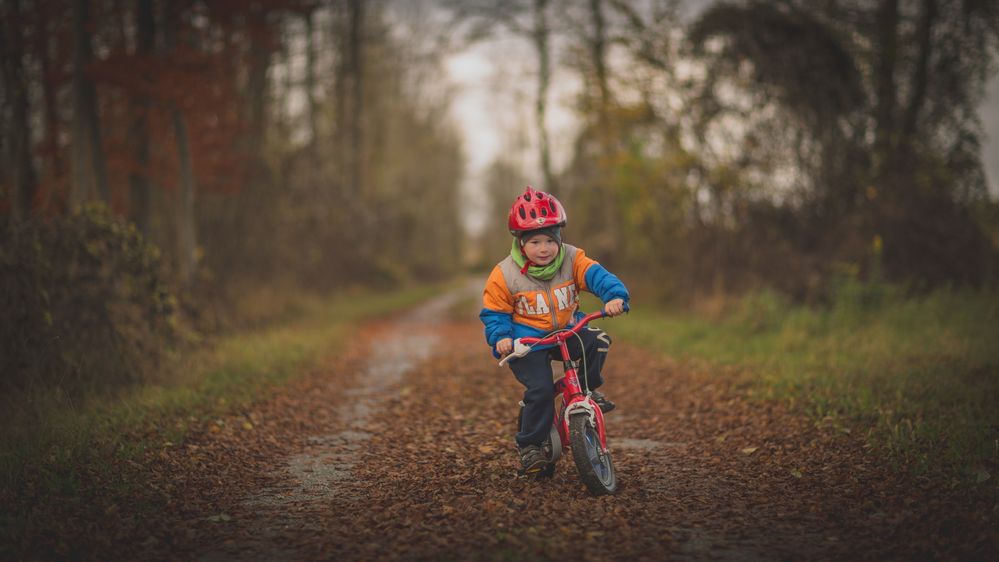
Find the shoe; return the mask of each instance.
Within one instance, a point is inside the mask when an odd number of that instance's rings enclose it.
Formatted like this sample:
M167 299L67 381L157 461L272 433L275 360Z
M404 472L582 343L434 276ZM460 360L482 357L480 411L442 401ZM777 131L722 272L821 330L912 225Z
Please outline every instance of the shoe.
M548 462L539 445L527 445L520 448L521 462L522 467L521 474L531 474L540 472L546 468Z
M593 390L591 393L591 398L604 414L608 413L616 407L615 403L609 400L598 390Z

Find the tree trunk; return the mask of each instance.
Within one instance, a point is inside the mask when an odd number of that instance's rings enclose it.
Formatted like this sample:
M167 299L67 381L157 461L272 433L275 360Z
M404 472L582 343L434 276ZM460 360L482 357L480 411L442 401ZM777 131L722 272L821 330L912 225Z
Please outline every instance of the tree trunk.
M189 288L193 283L197 260L196 250L197 242L194 213L196 186L186 122L180 108L174 103L170 110L179 160L180 202L178 213L179 270L182 283ZM166 12L163 21L164 42L168 53L176 47L176 14L170 6L165 5Z
M70 197L71 204L75 206L87 201L91 195L93 182L86 156L87 152L87 127L84 115L87 96L86 97L87 80L84 74L84 67L89 57L86 49L89 44L85 28L85 19L86 0L74 0L73 23L74 52L72 76L73 108L71 159L71 169L72 177Z
M151 234L151 198L148 171L150 156L150 146L148 124L149 101L144 94L136 94L131 105L132 121L130 131L130 136L138 169L131 172L129 176L131 217L145 238L149 238ZM136 53L141 61L148 60L153 51L155 27L153 0L136 0Z
M2 176L2 172L12 168L10 161L10 151L8 147L8 135L9 127L7 116L11 113L7 109L10 100L8 81L6 77L7 57L5 45L5 31L3 25L4 20L0 17L0 200L7 200L12 202L13 194L9 194L5 191L11 188ZM3 5L0 3L0 16L2 16Z
M6 17L2 20L7 29L0 29L0 63L3 67L3 77L6 84L6 93L11 112L9 147L9 170L12 201L12 209L15 219L22 219L29 216L37 183L37 177L32 159L31 140L31 125L29 119L28 86L23 61L24 51L22 37L23 25L19 0L10 0Z
M193 283L197 260L196 252L197 242L194 213L195 205L195 179L194 175L186 123L180 110L175 107L172 111L172 117L178 148L181 184L180 217L179 232L181 256L180 268L181 278L184 285L190 287Z
M45 147L45 152L49 154L49 176L58 179L62 179L65 172L65 165L59 139L60 130L57 103L58 92L55 83L56 77L53 68L53 61L56 55L52 52L49 27L52 17L42 6L38 6L36 24L38 31L36 38L36 50L39 55L41 70L41 86L45 137L43 143ZM43 208L48 208L51 189L44 193L45 200L41 204Z
M316 108L315 87L316 83L315 76L316 52L315 46L313 12L314 11L310 10L305 14L306 34L306 71L305 82L307 106L307 124L310 134L310 151L314 156L318 138L317 115Z
M883 182L894 170L895 119L896 99L895 71L897 59L898 0L882 0L876 19L879 55L877 66L877 85L875 145L875 154L878 162L875 174Z
M363 76L364 54L364 0L348 0L349 16L349 74L351 78L351 95L350 138L351 144L348 177L348 192L357 197L364 197L365 187L363 181L364 129L363 125L364 113L364 83Z
M610 94L606 66L606 25L603 10L603 0L590 0L590 10L594 28L594 34L591 44L591 50L599 96L598 118L602 136L609 140L608 132L609 124L608 112L610 105ZM606 139L605 144L609 144Z
M535 115L539 138L540 162L545 182L545 189L549 191L557 191L556 182L552 171L549 138L546 123L546 113L548 92L551 78L550 55L548 43L550 36L550 29L547 22L547 9L549 0L534 0L534 16L533 39L539 65L539 73Z
M620 232L617 202L612 181L607 181L607 172L612 164L609 160L613 157L614 147L614 135L609 114L611 103L606 64L606 27L603 9L603 0L590 0L590 10L594 28L594 34L591 41L591 49L595 78L598 90L597 124L603 160L597 168L600 172L597 187L601 192L603 232L602 242L606 245L602 252L603 260L612 262L619 249Z
M256 158L260 157L268 127L267 110L267 98L270 91L267 78L267 72L269 65L270 53L256 35L266 28L266 15L255 12L250 15L249 34L255 38L250 41L249 54L249 64L247 80L249 120L248 151L250 158Z
M348 116L350 112L349 101L347 96L349 76L348 54L349 46L346 21L348 19L342 4L336 3L333 7L334 11L332 37L337 38L337 53L336 70L334 78L334 94L335 112L333 125L334 129L334 161L336 165L336 174L338 178L337 194L345 198L349 197L348 191L348 153L350 149L349 142Z
M71 201L75 203L81 203L96 196L102 201L108 202L110 198L106 165L103 153L102 138L96 100L96 91L92 80L86 76L86 68L91 63L93 55L90 37L90 9L89 0L75 0L73 6L74 61L73 66L74 117L73 134L73 185Z
M929 62L932 55L932 40L933 28L937 15L937 0L924 0L921 14L917 30L918 52L915 69L910 88L910 95L903 121L900 143L907 148L916 132L918 118L926 97L929 69Z
M293 128L294 116L290 102L294 85L292 73L294 55L292 46L290 26L289 22L285 22L279 28L281 46L279 51L284 69L283 78L279 93L275 97L274 103L277 108L276 112L278 129L285 135L289 135Z

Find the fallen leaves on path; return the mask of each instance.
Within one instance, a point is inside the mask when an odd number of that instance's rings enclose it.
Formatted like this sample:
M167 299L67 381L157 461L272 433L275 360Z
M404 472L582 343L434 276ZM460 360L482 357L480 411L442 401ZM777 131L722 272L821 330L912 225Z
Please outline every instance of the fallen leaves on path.
M619 406L608 418L608 433L622 489L616 496L593 498L585 492L569 457L564 457L553 479L538 481L518 477L513 435L521 389L510 373L491 362L478 325L462 322L441 328L446 347L384 392L378 408L362 428L341 415L369 361L378 359L377 346L386 326L372 326L344 358L290 385L248 411L201 423L181 444L165 443L128 469L147 483L140 496L116 494L113 483L82 481L93 504L69 506L37 505L35 515L50 514L50 526L33 534L37 558L67 557L112 559L155 558L236 560L246 558L366 560L379 559L551 559L618 560L703 559L984 559L997 554L996 507L972 492L912 477L882 464L856 435L828 429L775 403L746 400L723 380L616 343L608 364L606 392ZM351 432L363 434L360 438L336 439Z

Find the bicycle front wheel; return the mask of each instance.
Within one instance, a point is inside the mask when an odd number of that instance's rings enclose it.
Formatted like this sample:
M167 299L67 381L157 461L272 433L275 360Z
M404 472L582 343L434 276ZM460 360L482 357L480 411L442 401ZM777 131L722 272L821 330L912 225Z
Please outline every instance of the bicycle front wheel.
M570 441L573 454L573 458L580 476L588 490L594 495L606 495L615 493L618 486L610 452L602 453L599 436L596 430L590 422L589 415L584 412L580 412L570 416Z

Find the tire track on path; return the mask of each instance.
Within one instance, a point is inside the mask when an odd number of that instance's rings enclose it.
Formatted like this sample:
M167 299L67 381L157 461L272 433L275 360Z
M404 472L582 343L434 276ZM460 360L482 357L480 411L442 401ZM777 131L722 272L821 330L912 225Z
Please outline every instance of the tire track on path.
M287 539L287 533L317 529L313 516L315 511L325 509L334 498L357 499L352 490L357 455L372 436L369 430L371 419L380 412L389 396L388 390L398 383L404 375L432 356L441 341L436 329L456 302L476 294L482 283L477 279L466 283L460 290L447 292L402 315L379 333L367 355L368 359L357 375L355 385L345 389L329 386L324 389L330 398L343 398L336 419L327 432L309 435L304 449L288 458L270 474L271 484L252 491L240 500L236 510L247 515L240 521L242 540L229 542L221 548L212 548L197 557L201 562L226 562L232 560L299 560L304 554Z

